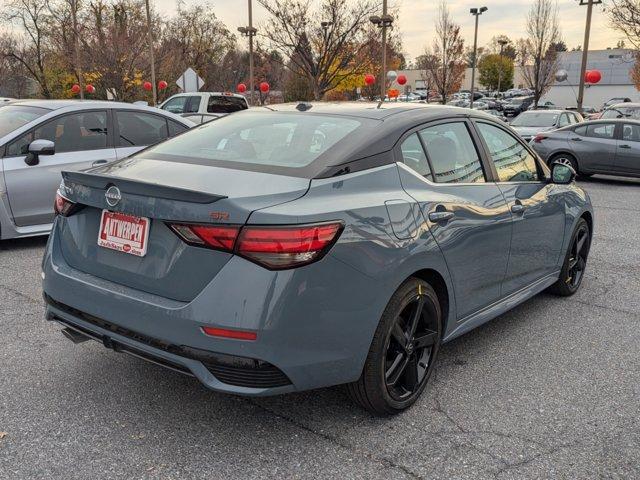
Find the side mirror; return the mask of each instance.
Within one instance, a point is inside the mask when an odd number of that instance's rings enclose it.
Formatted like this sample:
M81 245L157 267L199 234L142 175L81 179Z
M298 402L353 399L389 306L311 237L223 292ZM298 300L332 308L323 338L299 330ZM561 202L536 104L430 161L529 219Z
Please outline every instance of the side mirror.
M575 170L570 166L565 164L559 163L554 162L551 167L551 179L552 183L562 185L566 185L571 183L575 180L576 176Z
M28 149L28 153L25 159L25 163L30 166L38 165L40 155L55 155L55 145L52 141L44 139L38 139L30 143Z

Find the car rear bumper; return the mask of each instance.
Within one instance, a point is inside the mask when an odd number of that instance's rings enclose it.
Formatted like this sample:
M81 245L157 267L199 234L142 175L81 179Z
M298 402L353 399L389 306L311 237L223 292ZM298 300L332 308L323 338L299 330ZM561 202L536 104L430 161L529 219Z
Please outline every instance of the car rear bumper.
M376 327L387 300L377 292L375 281L329 255L317 263L293 270L269 271L239 257L233 257L204 289L191 302L180 302L123 286L78 270L66 263L59 244L59 229L64 227L64 219L58 219L48 243L43 261L43 290L47 300L47 319L55 320L114 349L139 356L169 368L193 375L211 390L254 396L278 394L328 386L354 381L359 377ZM211 337L202 332L204 326L257 332L257 340L250 341Z

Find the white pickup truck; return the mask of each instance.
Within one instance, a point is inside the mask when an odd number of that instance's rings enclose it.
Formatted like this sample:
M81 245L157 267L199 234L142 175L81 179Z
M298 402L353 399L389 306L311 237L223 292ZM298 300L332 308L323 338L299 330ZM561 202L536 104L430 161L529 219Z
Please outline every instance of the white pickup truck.
M158 107L172 113L181 115L196 123L204 123L221 116L241 110L248 109L248 104L246 98L241 95L228 92L199 92L195 93L182 93L171 96Z

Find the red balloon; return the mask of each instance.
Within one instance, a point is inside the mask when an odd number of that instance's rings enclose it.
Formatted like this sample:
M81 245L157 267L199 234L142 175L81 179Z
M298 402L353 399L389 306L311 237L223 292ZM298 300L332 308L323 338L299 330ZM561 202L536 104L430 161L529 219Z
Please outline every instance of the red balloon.
M266 82L261 82L259 86L261 92L263 93L267 93L270 89L270 85Z
M370 74L366 74L368 75L365 75L364 80L366 84L367 85L371 85L375 82L375 78L374 75Z
M147 81L143 83L143 88L148 91L152 90L153 86L152 86L151 82Z
M92 84L88 84L85 89L87 93L92 94L95 92L95 88Z
M71 91L75 94L76 94L80 93L81 89L79 85L78 84L75 84L71 87Z
M601 80L602 76L601 72L598 70L590 70L585 73L585 78L586 82L596 84L594 83L598 83Z
M401 74L397 77L397 79L396 80L399 85L404 85L407 83L407 79L405 75Z
M247 89L246 85L243 83L239 83L236 88L239 93L244 93Z
M168 87L168 83L166 81L162 80L158 82L158 88L159 90L163 90L167 88Z

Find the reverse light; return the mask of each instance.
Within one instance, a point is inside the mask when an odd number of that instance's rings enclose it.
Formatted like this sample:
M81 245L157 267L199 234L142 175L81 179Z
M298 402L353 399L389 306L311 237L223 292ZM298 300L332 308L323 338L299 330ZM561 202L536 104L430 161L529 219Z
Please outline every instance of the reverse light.
M74 210L74 206L78 205L65 197L57 190L54 205L54 211L56 215L69 216Z
M187 243L192 245L210 248L236 254L272 270L286 269L309 264L322 258L336 241L344 225L340 222L330 222L315 224L283 226L244 226L180 224L170 224L171 229Z

